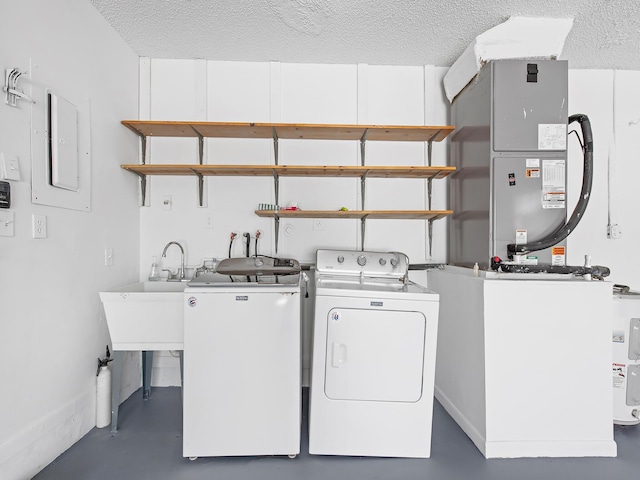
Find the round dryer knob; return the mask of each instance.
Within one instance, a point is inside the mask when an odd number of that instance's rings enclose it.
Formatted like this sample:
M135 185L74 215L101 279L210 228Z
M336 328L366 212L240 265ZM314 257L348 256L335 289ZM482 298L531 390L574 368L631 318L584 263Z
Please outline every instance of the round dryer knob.
M344 261L344 256L340 255L337 258L338 263L342 264Z
M264 263L263 259L259 257L255 257L254 261L254 265L257 267L259 267L263 265Z
M382 258L379 259L379 264L382 266L386 265L387 262L386 259Z
M365 255L361 255L357 257L357 264L360 266L365 266L367 262L367 259Z
M395 267L396 266L397 266L399 262L398 261L397 257L393 257L390 261L391 265Z

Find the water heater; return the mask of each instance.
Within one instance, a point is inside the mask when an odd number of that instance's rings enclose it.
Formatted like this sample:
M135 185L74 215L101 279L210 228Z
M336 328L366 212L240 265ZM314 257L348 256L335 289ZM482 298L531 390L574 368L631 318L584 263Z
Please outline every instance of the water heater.
M506 259L512 256L508 246L527 244L548 237L563 228L567 220L566 190L568 110L568 65L566 61L548 60L502 60L488 62L478 74L458 95L452 103L452 121L457 129L451 139L451 159L456 171L449 184L449 204L454 213L449 221L448 255L450 264L487 267L494 256ZM533 264L565 265L566 242L563 238L550 246L518 256L518 261Z

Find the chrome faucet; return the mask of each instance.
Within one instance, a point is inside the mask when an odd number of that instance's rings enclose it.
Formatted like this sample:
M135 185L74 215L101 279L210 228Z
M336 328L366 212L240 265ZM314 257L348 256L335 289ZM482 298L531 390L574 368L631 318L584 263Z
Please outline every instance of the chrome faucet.
M163 258L166 258L166 251L171 245L175 245L179 247L181 252L181 265L177 273L173 274L170 269L161 269L168 272L168 276L167 281L180 281L185 280L185 257L184 250L180 243L174 241L170 241L164 248L162 255Z

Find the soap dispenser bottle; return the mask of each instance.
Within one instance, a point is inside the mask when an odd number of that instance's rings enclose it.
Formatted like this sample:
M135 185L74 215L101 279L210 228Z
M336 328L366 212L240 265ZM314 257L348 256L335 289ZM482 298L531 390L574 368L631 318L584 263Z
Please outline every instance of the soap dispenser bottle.
M148 279L150 281L159 281L160 279L160 273L159 268L157 262L157 257L153 255L152 259L152 263Z

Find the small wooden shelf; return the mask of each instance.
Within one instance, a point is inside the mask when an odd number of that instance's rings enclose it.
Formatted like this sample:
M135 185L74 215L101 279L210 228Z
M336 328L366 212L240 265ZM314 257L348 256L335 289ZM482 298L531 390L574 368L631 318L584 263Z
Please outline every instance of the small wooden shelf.
M284 165L203 165L193 164L189 165L175 164L126 164L120 166L124 169L142 175L189 176L193 175L212 176L264 176L317 177L396 178L442 179L455 172L455 167L443 166L318 166Z
M378 141L405 141L438 142L446 138L453 130L454 126L392 126L370 125L318 124L251 123L215 122L189 122L167 121L123 120L121 123L142 137L192 137L215 138L251 138L274 139L312 139Z
M255 214L261 217L298 218L323 218L346 219L414 219L434 221L443 218L452 214L452 210L347 210L349 211L322 210L256 210Z

